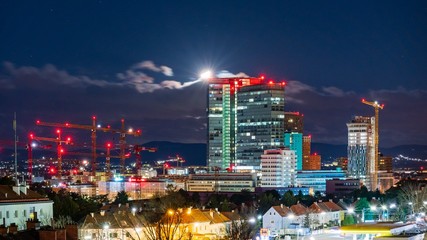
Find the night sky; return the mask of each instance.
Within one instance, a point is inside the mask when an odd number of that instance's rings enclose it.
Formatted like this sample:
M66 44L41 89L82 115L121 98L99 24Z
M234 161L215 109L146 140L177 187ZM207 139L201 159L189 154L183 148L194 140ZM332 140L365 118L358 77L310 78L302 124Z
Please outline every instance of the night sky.
M180 142L206 142L206 84L197 78L203 69L210 68L221 76L246 75L255 77L264 74L271 79L287 81L286 98L286 111L300 111L305 117L305 134L312 134L314 142L347 144L347 123L355 115L373 115L374 109L361 103L361 98L386 104L380 115L380 145L384 147L406 144L427 144L427 1L194 1L83 1L0 1L0 140L13 139L12 119L15 111L18 119L18 135L23 139L30 130L48 137L53 134L52 129L35 126L34 121L40 119L49 122L68 122L91 125L91 115L96 115L102 125L108 124L118 128L120 119L125 117L126 125L143 130L142 142L161 140Z

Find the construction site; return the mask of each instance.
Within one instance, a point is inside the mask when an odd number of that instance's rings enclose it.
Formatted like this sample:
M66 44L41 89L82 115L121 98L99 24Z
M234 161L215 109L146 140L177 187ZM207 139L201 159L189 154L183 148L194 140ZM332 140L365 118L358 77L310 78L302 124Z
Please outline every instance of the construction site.
M120 120L121 126L117 128L109 126L101 126L94 115L90 124L61 123L36 120L35 125L36 129L40 128L41 132L53 133L47 136L40 136L28 131L28 138L20 141L15 135L15 141L0 140L3 146L15 147L15 163L13 167L14 173L10 170L11 175L18 176L19 181L36 182L42 179L50 179L57 183L71 178L83 183L88 182L107 181L121 179L137 179L150 178L154 176L167 174L167 169L181 168L185 160L179 155L174 153L172 157L148 163L143 161L142 157L143 151L147 154L157 152L157 147L146 147L141 144L142 130L126 127L124 118ZM18 172L19 166L17 159L17 149L28 152L24 166L20 166L25 170ZM131 136L132 144L128 143ZM14 121L14 130L16 127L16 121ZM22 162L22 153L19 158Z

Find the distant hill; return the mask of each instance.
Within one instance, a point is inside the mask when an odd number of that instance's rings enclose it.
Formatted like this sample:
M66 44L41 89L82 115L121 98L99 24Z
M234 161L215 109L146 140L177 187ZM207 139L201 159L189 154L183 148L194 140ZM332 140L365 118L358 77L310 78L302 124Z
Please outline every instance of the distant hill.
M153 153L149 152L142 152L142 161L152 164L154 161L159 160L168 159L169 156L174 156L178 154L186 160L185 165L206 165L206 153L207 149L206 144L200 143L180 143L164 141L153 141L142 145L146 147L154 147L158 149L158 151ZM414 158L427 159L427 145L401 145L389 148L381 148L380 151L385 155L395 157L401 154L408 157ZM311 149L313 153L315 152L322 155L322 162L331 162L339 157L347 156L347 145L337 145L322 143L312 143ZM6 161L11 162L13 158L13 149L7 148L3 148L0 145L0 161ZM38 154L39 156L48 153L55 157L53 150L48 151L33 151L36 159ZM19 159L26 159L26 150L21 148L18 152ZM401 164L408 165L413 165L409 162Z

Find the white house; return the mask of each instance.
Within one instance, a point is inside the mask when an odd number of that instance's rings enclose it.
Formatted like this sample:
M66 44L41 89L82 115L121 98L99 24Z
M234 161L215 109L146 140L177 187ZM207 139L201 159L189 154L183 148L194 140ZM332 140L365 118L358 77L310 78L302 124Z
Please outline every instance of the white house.
M329 202L324 202L314 203L308 208L299 203L288 207L282 205L276 206L272 206L263 216L263 228L269 229L271 236L274 236L288 234L297 234L297 230L302 235L310 229L314 229L325 225L325 224L338 226L344 217L344 210L339 206L330 200ZM309 228L303 227L308 224Z
M13 223L14 223L18 226L18 230L24 230L26 227L26 222L29 218L33 218L36 211L38 218L42 224L49 224L53 216L53 201L50 200L31 190L27 189L27 186L13 186L0 185L0 219L4 219L6 227Z

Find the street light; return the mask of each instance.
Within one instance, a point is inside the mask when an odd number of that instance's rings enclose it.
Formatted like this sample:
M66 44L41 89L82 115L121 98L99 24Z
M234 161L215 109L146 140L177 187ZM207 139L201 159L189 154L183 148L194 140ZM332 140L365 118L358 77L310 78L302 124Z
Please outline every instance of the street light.
M105 239L108 240L109 238L109 224L107 223L105 223L103 227L103 228L105 231Z

